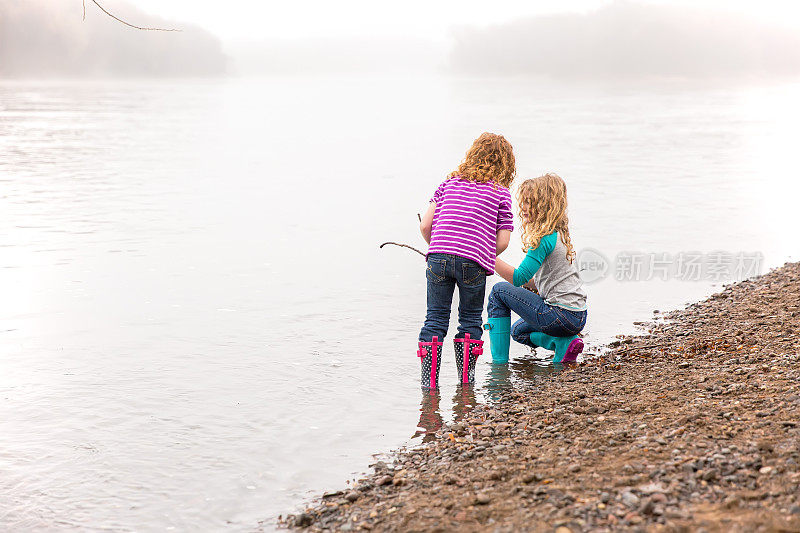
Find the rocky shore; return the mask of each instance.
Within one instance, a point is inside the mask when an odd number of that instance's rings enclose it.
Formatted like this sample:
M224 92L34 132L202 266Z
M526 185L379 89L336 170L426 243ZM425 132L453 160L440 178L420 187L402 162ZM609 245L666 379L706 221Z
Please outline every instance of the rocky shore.
M704 301L647 322L644 335L617 339L605 354L504 393L502 400L477 406L456 423L442 426L422 447L398 451L392 460L374 465L374 472L349 489L326 495L304 512L281 518L280 526L318 531L557 531L800 531L800 263L793 262L757 279L731 285Z

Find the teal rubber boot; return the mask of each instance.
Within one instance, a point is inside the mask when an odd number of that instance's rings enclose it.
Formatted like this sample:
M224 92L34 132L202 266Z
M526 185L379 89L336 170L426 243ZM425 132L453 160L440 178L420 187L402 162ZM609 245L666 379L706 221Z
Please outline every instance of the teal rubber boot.
M553 363L562 363L575 362L578 356L583 350L584 345L582 340L579 336L563 337L555 337L539 332L530 333L530 340L535 345L555 352Z
M511 319L510 317L488 318L488 323L484 325L484 329L489 332L489 336L491 352L493 363L500 364L504 364L508 363L509 358Z

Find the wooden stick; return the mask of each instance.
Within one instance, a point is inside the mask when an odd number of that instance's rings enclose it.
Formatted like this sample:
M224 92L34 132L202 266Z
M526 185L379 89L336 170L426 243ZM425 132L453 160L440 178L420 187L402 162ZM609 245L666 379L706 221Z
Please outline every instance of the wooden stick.
M389 241L390 242L385 242L380 245L381 250L387 244L408 248L416 252L426 258L426 254L414 247L406 244L393 242Z

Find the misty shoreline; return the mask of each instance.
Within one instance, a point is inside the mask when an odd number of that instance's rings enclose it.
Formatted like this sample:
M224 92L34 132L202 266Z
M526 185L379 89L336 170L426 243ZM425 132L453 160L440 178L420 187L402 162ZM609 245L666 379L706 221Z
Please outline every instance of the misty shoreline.
M0 0L0 74L3 78L116 77L216 77L285 76L440 75L505 77L538 76L569 83L600 81L716 80L739 83L786 80L800 75L800 35L791 30L723 12L682 7L616 2L591 12L528 17L486 27L461 27L452 29L448 39L442 41L413 38L339 38L224 42L202 28L147 15L126 2L113 2L114 9L132 20L151 26L179 28L180 32L152 32L129 29L96 10L88 9L85 22L74 6L37 0L20 3L10 0Z
M46 86L69 85L101 85L118 86L132 83L146 85L167 85L177 83L199 83L216 84L234 82L264 83L305 80L316 82L345 82L356 83L360 81L419 81L437 80L450 83L520 83L578 91L597 90L661 91L666 90L674 91L715 90L724 91L750 87L754 88L800 84L800 75L796 75L766 79L757 76L704 78L704 79L655 77L643 79L571 79L532 74L494 75L466 75L440 71L407 73L397 72L369 72L356 75L347 73L249 74L230 72L218 75L190 76L181 75L161 76L132 75L128 76L55 76L47 77L25 76L8 76L0 78L0 86L16 86L35 85Z

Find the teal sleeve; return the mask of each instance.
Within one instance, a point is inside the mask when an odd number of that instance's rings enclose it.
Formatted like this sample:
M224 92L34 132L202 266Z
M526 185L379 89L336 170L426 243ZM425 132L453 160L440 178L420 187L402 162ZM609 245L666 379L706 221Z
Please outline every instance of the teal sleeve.
M534 249L529 250L519 267L514 270L513 277L513 285L519 287L530 281L541 266L545 258L554 250L557 240L557 231L542 238L538 246Z

